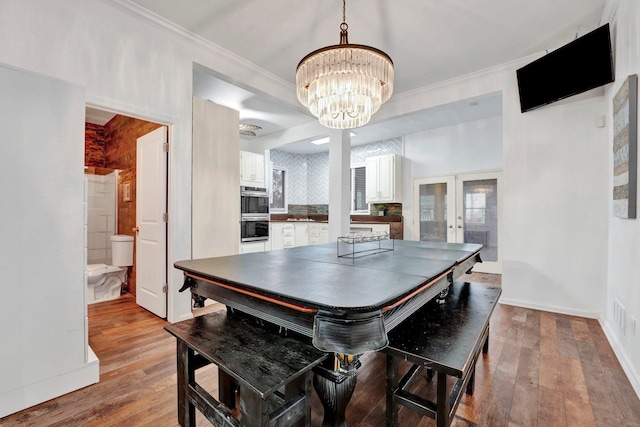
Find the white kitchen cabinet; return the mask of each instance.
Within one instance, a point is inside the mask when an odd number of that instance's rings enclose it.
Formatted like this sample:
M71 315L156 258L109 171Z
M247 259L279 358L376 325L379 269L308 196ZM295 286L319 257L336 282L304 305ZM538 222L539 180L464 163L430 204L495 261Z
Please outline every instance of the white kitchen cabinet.
M295 232L294 225L285 223L283 226L282 236L283 242L283 248L289 248L294 247L295 236Z
M252 253L257 252L261 252L265 251L267 242L263 241L259 242L240 243L240 254Z
M294 226L294 245L295 247L308 245L308 230L309 224L305 224L295 223Z
M386 155L367 158L365 163L366 167L366 203L401 203L401 184L402 180L401 167L401 156L394 154Z
M315 223L313 224L309 224L308 233L308 244L311 245L324 243L328 243L328 224L322 223Z
M265 188L264 155L245 151L240 151L240 177L241 185L244 186L260 187Z
M284 224L276 222L270 222L269 239L269 249L272 250L283 249L283 228Z

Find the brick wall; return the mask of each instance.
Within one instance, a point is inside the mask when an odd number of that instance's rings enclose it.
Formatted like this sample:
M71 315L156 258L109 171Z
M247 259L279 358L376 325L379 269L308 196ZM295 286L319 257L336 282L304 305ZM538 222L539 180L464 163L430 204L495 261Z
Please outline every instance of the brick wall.
M85 167L104 168L105 166L105 127L96 124L86 123L85 126Z

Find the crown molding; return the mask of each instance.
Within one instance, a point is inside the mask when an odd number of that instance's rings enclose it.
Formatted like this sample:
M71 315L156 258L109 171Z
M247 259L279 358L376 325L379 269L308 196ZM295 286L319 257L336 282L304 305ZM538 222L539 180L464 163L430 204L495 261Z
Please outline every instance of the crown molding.
M295 92L295 85L271 73L242 57L231 52L196 34L185 29L161 16L150 11L129 0L100 0L104 3L138 20L163 31L201 50L215 58L215 63L223 63L227 65L231 68L238 68L247 70L248 74L259 76L262 80L266 81L269 85L277 87L286 92ZM222 75L228 75L218 70L213 70ZM207 64L201 64L208 68Z

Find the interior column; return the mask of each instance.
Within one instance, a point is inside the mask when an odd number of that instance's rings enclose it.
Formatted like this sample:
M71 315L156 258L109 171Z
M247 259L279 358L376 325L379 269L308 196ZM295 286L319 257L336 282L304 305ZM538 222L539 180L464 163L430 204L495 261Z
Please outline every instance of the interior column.
M329 145L329 241L335 241L338 237L346 235L349 231L350 225L350 130L344 130L332 129L329 133L330 140Z

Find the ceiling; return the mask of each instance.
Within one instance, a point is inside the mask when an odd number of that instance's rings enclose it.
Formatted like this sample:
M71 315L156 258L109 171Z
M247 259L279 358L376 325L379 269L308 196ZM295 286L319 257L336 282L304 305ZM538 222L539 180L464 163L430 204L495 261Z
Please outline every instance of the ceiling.
M348 0L346 6L346 21L349 26L349 42L373 46L386 52L394 60L395 71L394 94L408 92L452 78L469 74L558 47L598 27L606 0L398 0ZM286 82L295 83L295 70L300 59L313 50L339 42L339 26L342 20L342 1L336 0L128 0L167 20L245 59ZM264 128L256 132L258 137L315 120L312 116L301 108L246 88L239 88L204 67L196 66L194 70L194 95L240 110L240 122L260 125ZM453 121L468 120L501 113L500 93L441 107L415 115L372 125L374 129L358 128L353 139L363 141L372 135L389 134L396 136L432 127L451 125Z

